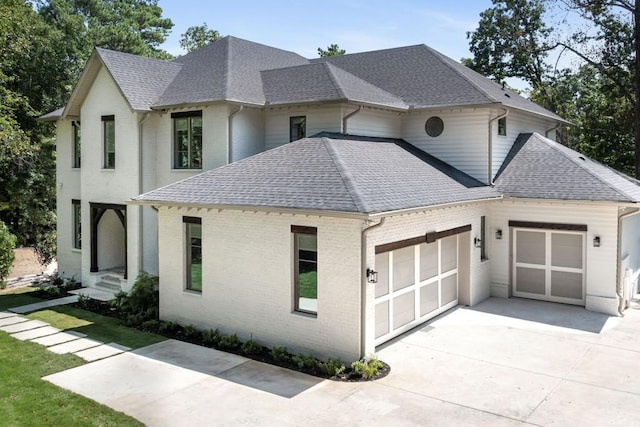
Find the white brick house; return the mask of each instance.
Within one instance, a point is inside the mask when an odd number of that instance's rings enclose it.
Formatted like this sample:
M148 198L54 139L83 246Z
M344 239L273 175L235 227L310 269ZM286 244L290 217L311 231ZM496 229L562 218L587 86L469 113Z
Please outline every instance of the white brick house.
M99 49L95 50L66 108L44 117L56 122L58 135L58 262L65 275L76 274L86 286L99 286L105 276L120 275L122 289L128 290L139 270L160 275L161 317L213 328L300 351L352 359L374 352L376 346L458 304L473 305L490 296L517 296L575 304L614 315L622 310L640 270L639 216L640 188L637 182L553 142L556 128L566 121L423 45L311 60L289 52L229 37L168 63ZM82 149L73 136L80 129Z

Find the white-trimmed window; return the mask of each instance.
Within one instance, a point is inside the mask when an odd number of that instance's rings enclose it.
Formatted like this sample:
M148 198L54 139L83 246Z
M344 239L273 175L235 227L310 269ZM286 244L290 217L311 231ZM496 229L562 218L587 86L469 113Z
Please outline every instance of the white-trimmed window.
M103 169L115 169L115 119L114 115L109 115L105 116L102 116L103 132Z
M317 228L313 227L297 226L292 225L291 230L294 240L294 310L300 312L312 314L317 314L317 293L318 289L317 252Z
M290 142L292 142L306 137L306 116L295 116L290 118Z
M185 232L186 246L185 272L186 282L185 288L192 291L202 292L202 231L201 218L184 216L183 220Z
M507 134L507 118L505 117L501 117L503 118L498 119L498 135L502 136L506 136Z
M72 124L72 168L81 168L81 131L79 122L74 121Z
M73 228L72 244L74 249L82 249L81 216L81 201L73 198L72 203L72 230Z
M173 144L173 165L174 169L202 169L202 111L191 111L187 112L171 113L174 133Z
M480 233L480 244L481 260L483 261L488 260L487 248L486 235L487 237L486 228L486 218L485 216L481 216Z

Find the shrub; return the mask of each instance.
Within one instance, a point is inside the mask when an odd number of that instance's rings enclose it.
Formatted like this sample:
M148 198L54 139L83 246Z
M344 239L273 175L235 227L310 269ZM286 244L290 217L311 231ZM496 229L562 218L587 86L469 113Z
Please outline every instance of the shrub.
M352 363L351 366L352 369L355 374L363 378L368 379L373 378L384 365L375 357L368 360L363 359Z
M0 284L5 283L5 279L7 278L11 271L15 256L14 250L16 242L16 236L10 233L4 222L0 221Z
M210 330L203 331L202 334L202 338L203 344L204 344L209 347L217 347L219 344L221 338L221 334L219 333L218 329L212 330L214 329L208 329Z
M183 328L183 333L185 338L188 340L198 341L201 337L201 333L199 329L198 329L193 325L188 325Z
M64 280L62 276L56 272L52 275L50 283L53 287L59 288L63 287L64 283Z
M271 350L271 355L275 361L284 362L282 363L287 363L291 361L291 354L289 354L288 350L286 347L274 346Z
M127 303L128 298L128 294L127 293L123 291L119 291L119 292L115 294L114 299L113 299L108 302L109 306L119 311L123 311L124 310Z
M301 354L297 354L292 357L293 362L301 369L305 368L308 369L313 369L318 366L319 360L313 356L309 355Z
M335 359L329 359L325 362L319 362L318 365L319 369L324 373L331 376L336 376L342 374L346 368L343 362L339 360Z
M157 332L159 329L161 321L153 319L152 320L148 320L143 322L140 326L142 330L149 332Z
M128 313L128 322L133 322L138 320L138 323L129 323L129 325L138 325L147 320L157 320L159 311L158 277L150 275L145 272L141 272L137 277L129 294L118 293L115 301L112 306L119 309L124 312Z
M171 321L160 321L159 330L158 328L159 333L169 335L175 335L181 328L181 327L178 323Z
M231 335L224 335L220 338L219 345L220 349L225 350L229 350L236 351L240 348L242 344L235 333Z
M87 295L81 294L78 295L77 303L79 307L84 309L87 308L88 302L90 299Z
M241 349L243 353L249 355L253 355L260 354L264 349L264 347L252 339L252 335L251 335L249 340L248 340L242 345Z

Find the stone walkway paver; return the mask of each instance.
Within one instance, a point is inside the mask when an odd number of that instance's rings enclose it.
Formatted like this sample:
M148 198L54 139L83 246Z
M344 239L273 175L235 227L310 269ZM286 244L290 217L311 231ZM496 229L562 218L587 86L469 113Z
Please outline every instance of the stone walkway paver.
M125 351L131 350L129 348L118 345L114 343L105 344L85 350L76 352L75 354L80 357L89 362L95 361L101 359L123 353Z
M43 337L59 333L61 330L48 325L46 326L39 327L32 329L26 330L21 332L13 333L12 337L23 341L28 340L32 340Z
M15 317L16 315L15 313L5 312L0 312L0 319L8 318L11 317Z
M56 334L50 335L32 340L32 342L43 345L48 347L86 337L86 335L73 331L67 332L60 332Z
M49 347L47 348L51 351L58 354L75 353L89 348L96 347L103 344L102 342L94 340L87 338L79 338L79 339Z
M73 303L78 300L78 296L76 295L69 296L60 298L26 305L12 308L9 309L9 311L16 313L22 314L43 309L46 308Z
M50 326L48 323L37 320L28 320L26 321L13 324L1 327L0 326L0 330L1 330L10 334L16 333L46 326Z
M4 327L5 326L23 322L27 321L28 319L21 316L18 316L14 314L13 316L6 317L0 319L0 327Z

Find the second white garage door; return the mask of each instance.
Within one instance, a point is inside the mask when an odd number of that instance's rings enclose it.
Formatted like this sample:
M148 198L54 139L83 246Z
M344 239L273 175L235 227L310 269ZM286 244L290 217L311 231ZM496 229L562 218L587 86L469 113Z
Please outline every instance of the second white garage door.
M375 286L375 345L380 344L453 307L458 304L458 240L460 235L453 235L428 244L424 243L376 254L376 268L378 272L378 282Z

